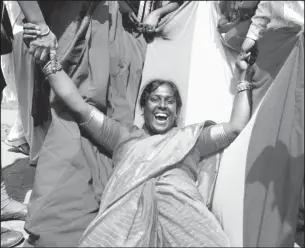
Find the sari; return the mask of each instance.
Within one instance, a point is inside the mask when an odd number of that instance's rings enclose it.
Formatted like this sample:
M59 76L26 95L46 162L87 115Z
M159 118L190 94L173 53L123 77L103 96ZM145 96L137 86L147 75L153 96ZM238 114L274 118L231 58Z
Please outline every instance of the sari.
M177 247L202 246L225 247L229 246L229 242L215 218L205 205L195 183L197 176L193 177L191 171L197 172L197 167L200 156L217 152L219 147L214 143L210 129L205 123L189 126L181 129L177 128L173 129L166 134L150 136L145 131L134 126L129 129L125 128L121 132L114 122L108 119L104 119L102 126L98 130L100 144L110 148L113 152L113 161L115 168L104 192L99 210L99 214L86 230L80 242L81 247Z
M97 147L82 135L74 119L62 103L50 91L50 99L48 95L48 88L46 83L38 82L37 86L42 86L38 95L33 90L33 86L38 79L37 68L20 35L14 40L21 45L14 54L18 58L27 62L16 63L16 73L18 85L19 102L23 109L21 110L24 127L30 139L31 153L31 160L38 159L35 176L34 185L28 209L28 215L25 225L25 229L30 235L28 244L41 247L60 246L76 246L85 229L97 214L100 200L105 186L112 171L112 165L111 158L106 151ZM59 48L57 53L65 71L77 86L80 93L86 101L117 121L128 123L132 122L145 53L145 43L141 37L136 39L124 30L117 1L64 1L58 2L45 2L44 4L53 6L53 12L46 16L46 20L58 38ZM33 112L31 99L34 94L41 101L37 108L45 104L48 121L34 127L34 117L30 117Z

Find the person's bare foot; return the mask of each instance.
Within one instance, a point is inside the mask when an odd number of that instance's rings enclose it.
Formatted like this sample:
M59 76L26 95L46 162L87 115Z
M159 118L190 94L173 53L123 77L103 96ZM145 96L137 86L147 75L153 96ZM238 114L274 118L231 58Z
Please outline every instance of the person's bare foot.
M8 205L1 209L1 221L16 220L25 220L27 213L27 205L24 204L15 200L11 200Z

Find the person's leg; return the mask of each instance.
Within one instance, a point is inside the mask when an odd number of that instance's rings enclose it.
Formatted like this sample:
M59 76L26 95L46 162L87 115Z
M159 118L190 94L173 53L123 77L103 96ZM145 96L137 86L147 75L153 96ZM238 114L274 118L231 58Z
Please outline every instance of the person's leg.
M27 210L26 205L11 198L8 194L6 188L6 186L3 179L3 170L1 167L1 221L14 220L25 220L27 214Z
M60 246L63 247L76 247L80 238L87 227L97 214L99 206L99 202L93 190L92 176L88 163L91 163L87 159L80 141L80 134L78 126L68 114L63 114L59 117L55 111L52 111L52 122L39 156L38 164L36 168L34 185L29 205L29 214L26 220L25 229L30 235L27 242L31 245L42 247Z
M21 206L21 203L17 202L9 197L3 180L2 167L1 168L1 222L9 217L22 217L23 217L23 220L26 214L26 210L23 205L22 211L18 211L18 205ZM1 247L13 247L17 245L23 241L23 236L20 232L1 227ZM5 86L6 85L2 74L2 69L1 72L1 85L0 98L2 102L2 92ZM17 204L17 208L16 210L16 206ZM13 210L12 208L13 205Z
M36 164L38 159L38 155L42 145L45 136L47 131L47 125L45 125L34 127L33 123L33 119L31 115L32 105L32 101L35 76L34 69L35 63L32 57L28 52L28 50L22 39L22 33L20 32L14 36L13 44L14 54L14 60L20 62L15 64L15 73L16 87L18 102L18 109L25 139L29 145L30 149L29 155L31 164Z
M30 148L25 137L23 128L19 111L19 109L18 108L18 112L13 126L12 126L8 135L4 142L8 145L17 149L18 149L18 151L27 155L29 155Z
M15 63L13 51L12 53L1 56L1 66L3 71L3 75L4 79L7 84L6 88L4 89L3 94L6 99L4 99L5 102L11 105L11 103L18 106L17 94L14 69L15 67ZM28 153L27 148L25 145L27 142L24 133L22 123L20 117L20 111L18 107L18 113L15 122L10 131L5 141L6 144L13 147L18 148L20 147L22 152ZM7 93L5 96L5 91ZM17 4L15 3L14 7Z
M7 192L5 184L3 178L3 170L1 166L1 220L14 219L22 219L24 220L27 213L26 206L23 204L10 198ZM2 101L2 92L6 85L6 83L1 69L0 79L1 81L1 90L0 95Z

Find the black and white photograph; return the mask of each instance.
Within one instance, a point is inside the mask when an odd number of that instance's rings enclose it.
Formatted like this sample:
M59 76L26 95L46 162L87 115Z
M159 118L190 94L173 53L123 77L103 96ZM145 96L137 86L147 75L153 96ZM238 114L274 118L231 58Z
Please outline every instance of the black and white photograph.
M1 1L1 247L297 247L304 248L304 9L304 1L153 1L52 0L22 1Z

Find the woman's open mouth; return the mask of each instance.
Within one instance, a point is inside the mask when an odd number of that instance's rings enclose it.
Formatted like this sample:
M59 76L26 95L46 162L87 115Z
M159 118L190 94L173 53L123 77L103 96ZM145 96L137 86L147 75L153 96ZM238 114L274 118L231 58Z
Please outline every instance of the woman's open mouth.
M154 113L154 118L157 122L162 123L164 123L168 120L169 116L167 114L163 113L156 113L155 115Z

